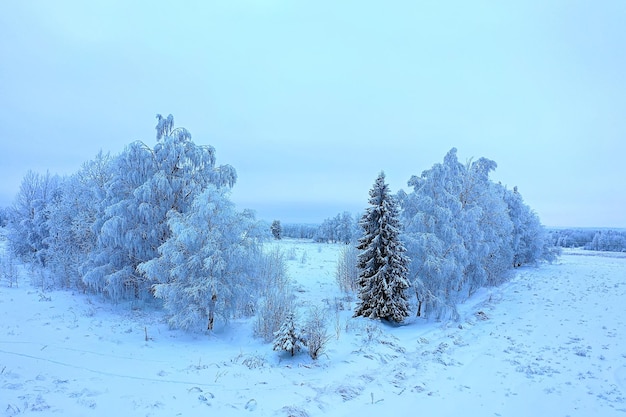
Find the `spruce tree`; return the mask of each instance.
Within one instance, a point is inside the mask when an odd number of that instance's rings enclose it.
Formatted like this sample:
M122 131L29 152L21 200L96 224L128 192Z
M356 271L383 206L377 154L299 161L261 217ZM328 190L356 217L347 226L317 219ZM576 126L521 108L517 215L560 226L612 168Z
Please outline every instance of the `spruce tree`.
M360 301L354 316L360 316L397 322L403 321L409 314L409 305L405 290L410 286L407 278L409 259L405 254L406 250L400 240L400 224L398 219L399 209L396 201L390 193L389 188L385 181L385 174L381 171L370 192L369 206L359 223L364 233L360 239L357 247L361 252L358 259L359 275L359 297Z
M276 240L280 240L282 237L282 228L281 224L279 220L274 220L271 225L270 229L273 236Z
M302 338L297 329L296 328L295 318L293 313L288 313L285 319L279 330L275 333L275 337L273 345L273 350L278 351L282 350L289 352L293 356L301 349L302 343Z

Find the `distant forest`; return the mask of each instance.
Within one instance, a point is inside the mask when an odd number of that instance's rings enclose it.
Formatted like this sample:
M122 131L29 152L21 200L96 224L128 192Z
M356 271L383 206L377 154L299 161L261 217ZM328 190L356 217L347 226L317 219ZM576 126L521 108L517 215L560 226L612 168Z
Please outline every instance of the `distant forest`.
M585 228L547 229L552 245L563 248L578 248L586 250L603 251L626 252L626 230ZM352 217L350 213L344 213L325 219L322 224L306 224L290 223L282 226L282 237L301 239L313 239L318 242L343 242L348 243L353 235L349 232L358 233L358 218Z
M603 251L626 252L626 230L599 229L577 228L570 228L566 229L551 229L549 232L553 245L564 248L581 248L586 250Z

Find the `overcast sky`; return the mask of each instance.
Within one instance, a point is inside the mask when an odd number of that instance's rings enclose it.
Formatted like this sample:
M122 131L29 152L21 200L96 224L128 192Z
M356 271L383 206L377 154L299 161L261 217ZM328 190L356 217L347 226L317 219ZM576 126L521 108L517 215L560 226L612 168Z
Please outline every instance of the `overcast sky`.
M240 176L232 196L241 208L255 208L261 217L289 222L318 222L343 210L358 212L367 206L368 191L380 170L384 170L393 191L406 187L406 180L441 161L450 148L457 147L460 161L486 156L499 164L492 178L512 188L516 184L525 200L548 226L626 226L626 1L392 1L310 1L252 0L159 2L155 1L22 1L3 2L0 20L0 206L10 205L27 170L71 174L100 150L118 153L134 139L155 145L155 113L174 114L176 125L188 128L197 144L211 144L216 148L218 164L232 164Z

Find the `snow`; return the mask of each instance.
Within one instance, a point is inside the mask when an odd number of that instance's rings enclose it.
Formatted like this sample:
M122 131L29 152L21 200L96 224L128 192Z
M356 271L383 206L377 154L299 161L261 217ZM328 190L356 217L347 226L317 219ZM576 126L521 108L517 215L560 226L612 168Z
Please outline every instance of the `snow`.
M537 268L520 268L511 282L500 287L481 290L460 307L461 319L457 322L428 322L413 317L403 326L391 326L362 318L352 319L354 304L343 299L333 278L340 245L321 244L288 239L275 243L287 252L289 272L296 285L300 318L304 319L308 306L326 307L330 339L326 352L315 362L304 351L292 358L287 352L274 352L271 344L252 338L252 320L234 321L208 335L169 330L162 312L123 303L112 304L90 295L60 291L44 292L29 285L28 270L22 268L18 288L0 281L0 415L108 416L112 414L156 416L196 415L243 416L321 416L372 415L501 416L553 415L564 416L626 416L626 339L623 303L626 298L626 257L603 252L581 257L579 252L565 251L559 262Z

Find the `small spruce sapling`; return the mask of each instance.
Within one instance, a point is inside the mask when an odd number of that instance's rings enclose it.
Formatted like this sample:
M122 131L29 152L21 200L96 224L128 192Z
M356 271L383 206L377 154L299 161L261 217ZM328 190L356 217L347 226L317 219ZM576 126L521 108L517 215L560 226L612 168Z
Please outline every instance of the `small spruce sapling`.
M293 356L301 350L303 339L296 327L295 319L293 313L288 313L279 330L274 333L275 337L274 341L273 350L278 351L287 351Z

